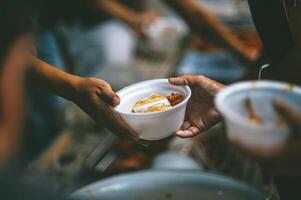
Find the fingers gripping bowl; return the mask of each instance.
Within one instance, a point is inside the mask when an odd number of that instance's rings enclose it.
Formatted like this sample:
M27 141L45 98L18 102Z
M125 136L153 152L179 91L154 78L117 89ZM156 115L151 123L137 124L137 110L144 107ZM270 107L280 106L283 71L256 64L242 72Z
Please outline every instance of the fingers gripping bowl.
M183 123L185 115L186 107L189 99L191 95L191 89L187 86L175 86L170 84L167 79L155 79L134 84L124 88L117 92L117 94L121 100L120 104L114 110L119 114L120 114L124 121L130 125L138 134L139 132L139 138L145 140L159 140L167 137L171 135L180 128ZM182 101L176 105L170 107L170 108L154 112L133 112L133 108L137 102L147 98L153 94L158 94L167 97L174 93L183 95Z

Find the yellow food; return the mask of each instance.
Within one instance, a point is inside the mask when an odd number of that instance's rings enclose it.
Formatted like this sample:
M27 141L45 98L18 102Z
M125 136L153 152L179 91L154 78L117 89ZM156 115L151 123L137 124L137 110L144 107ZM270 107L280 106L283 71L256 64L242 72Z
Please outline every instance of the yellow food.
M170 103L166 97L157 93L154 93L148 97L137 102L133 107L132 112L137 113L155 112L169 109L172 107Z

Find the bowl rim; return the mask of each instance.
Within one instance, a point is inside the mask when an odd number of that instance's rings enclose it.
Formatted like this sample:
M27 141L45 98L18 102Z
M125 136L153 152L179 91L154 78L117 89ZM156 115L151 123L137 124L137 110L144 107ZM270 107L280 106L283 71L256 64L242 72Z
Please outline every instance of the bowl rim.
M243 90L248 90L253 88L251 87L262 88L268 88L280 90L287 90L289 85L289 87L291 87L290 91L295 93L301 96L301 88L298 86L294 84L284 82L276 81L263 80L259 81L258 80L255 80L251 81L242 81L237 83L231 84L220 91L216 96L214 100L216 106L218 110L224 117L224 119L231 121L244 126L246 127L260 129L269 129L271 130L277 128L281 128L286 127L287 129L287 125L285 125L281 127L277 127L272 123L266 123L262 124L250 123L248 120L232 110L223 103L225 99L232 95L232 94Z
M183 101L169 109L155 112L143 113L138 113L124 112L117 109L118 107L118 106L113 109L118 113L123 115L136 117L148 116L152 116L160 114L172 112L176 110L178 108L183 106L187 104L191 96L191 90L189 86L187 85L179 86L170 84L168 80L169 79L150 79L152 80L147 80L132 84L132 85L127 86L116 92L117 95L121 94L120 93L125 91L131 88L148 83L167 83L174 87L181 87L186 90L187 94Z

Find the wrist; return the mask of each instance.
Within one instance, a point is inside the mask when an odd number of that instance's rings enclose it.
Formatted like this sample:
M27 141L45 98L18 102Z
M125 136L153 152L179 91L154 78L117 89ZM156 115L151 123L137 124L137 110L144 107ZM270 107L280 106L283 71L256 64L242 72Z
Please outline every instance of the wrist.
M78 97L79 86L82 78L78 76L72 75L70 75L70 76L66 78L65 85L65 89L63 97L71 101L75 102Z

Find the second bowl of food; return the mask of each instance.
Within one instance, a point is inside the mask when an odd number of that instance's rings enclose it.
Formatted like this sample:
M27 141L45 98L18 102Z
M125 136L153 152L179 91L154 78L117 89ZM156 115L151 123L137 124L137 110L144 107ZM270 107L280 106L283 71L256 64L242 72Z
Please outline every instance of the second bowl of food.
M134 84L124 88L117 92L121 100L120 105L115 108L115 111L120 114L124 121L128 123L133 129L139 133L140 139L147 140L159 140L168 137L181 127L185 117L186 106L191 95L191 89L187 86L175 86L170 84L167 79L156 79L154 80L149 80Z
M271 81L249 81L247 82L240 82L227 87L218 94L216 100L216 105L220 112L224 116L229 139L234 142L250 147L271 147L283 144L289 138L289 128L286 122L276 111L273 106L273 102L276 100L281 101L289 105L293 108L301 111L301 88L291 84Z

